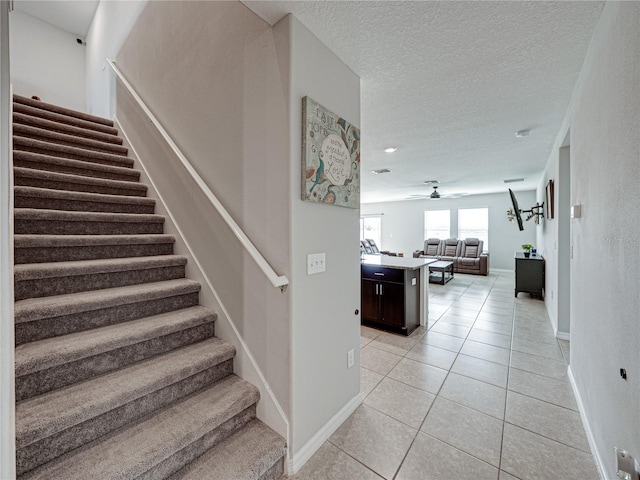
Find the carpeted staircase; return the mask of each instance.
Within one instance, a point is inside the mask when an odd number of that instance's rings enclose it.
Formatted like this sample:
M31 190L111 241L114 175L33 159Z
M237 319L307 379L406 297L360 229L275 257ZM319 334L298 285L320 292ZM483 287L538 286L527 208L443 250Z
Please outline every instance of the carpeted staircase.
M214 336L215 312L198 304L200 284L185 278L186 257L173 254L174 237L163 234L164 217L154 214L154 200L146 198L147 187L139 182L139 176L111 121L15 95L14 102L16 395L17 465L19 478L63 479L162 478L223 479L270 479L282 476L286 442L254 416L259 395L255 387L233 374L234 347Z

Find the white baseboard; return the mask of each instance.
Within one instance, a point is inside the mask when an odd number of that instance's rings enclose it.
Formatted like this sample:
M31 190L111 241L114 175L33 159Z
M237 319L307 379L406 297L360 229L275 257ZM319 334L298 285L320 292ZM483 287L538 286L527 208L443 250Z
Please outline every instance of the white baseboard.
M359 392L317 432L294 456L287 461L287 476L291 476L298 472L311 457L322 445L355 410L362 402L362 398Z
M510 269L506 269L490 268L490 272L488 273L514 273L514 270Z
M599 475L602 480L606 480L604 463L596 444L595 437L586 416L584 406L572 372L571 366L568 367L568 375L570 382L578 407L589 445L597 467Z
M566 332L564 332L556 331L555 334L556 338L563 340L570 341L570 334Z

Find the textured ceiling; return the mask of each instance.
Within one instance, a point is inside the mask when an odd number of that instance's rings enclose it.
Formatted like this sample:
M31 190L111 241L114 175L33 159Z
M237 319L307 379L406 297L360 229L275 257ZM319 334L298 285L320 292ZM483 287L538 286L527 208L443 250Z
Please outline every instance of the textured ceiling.
M247 1L242 2L271 25L290 12L305 25L361 78L362 202L402 200L413 195L428 195L433 189L423 184L424 180L440 180L439 191L443 194L474 194L507 191L503 179L525 178L525 182L509 184L515 190L535 189L569 103L593 31L603 5L602 1L371 1ZM86 36L97 5L97 0L67 1L51 0L47 1L15 0L15 8L82 37ZM531 135L516 139L515 131L531 128ZM392 173L377 176L370 171L388 167ZM387 145L399 148L393 155L382 152Z
M525 178L525 182L509 184L515 191L536 188L564 116L603 2L571 1L550 2L538 1L491 2L419 1L394 2L386 1L242 1L245 5L272 25L290 12L306 26L361 78L362 202L402 200L411 195L429 194L433 188L423 185L424 180L439 179L441 194L474 194L507 191L503 179ZM530 136L516 139L515 131L531 128ZM393 172L377 176L370 171L387 167ZM387 145L399 148L393 155L382 152Z
M80 37L85 38L92 21L99 2L98 0L27 0L14 0L14 8Z

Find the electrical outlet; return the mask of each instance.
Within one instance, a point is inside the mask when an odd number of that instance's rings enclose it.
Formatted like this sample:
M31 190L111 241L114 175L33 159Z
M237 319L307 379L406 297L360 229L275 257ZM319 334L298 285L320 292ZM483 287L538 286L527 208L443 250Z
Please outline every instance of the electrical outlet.
M348 351L347 356L347 368L349 369L353 367L354 365L354 349L352 349Z
M319 273L326 271L326 253L316 253L314 254L307 254L307 275L311 275Z

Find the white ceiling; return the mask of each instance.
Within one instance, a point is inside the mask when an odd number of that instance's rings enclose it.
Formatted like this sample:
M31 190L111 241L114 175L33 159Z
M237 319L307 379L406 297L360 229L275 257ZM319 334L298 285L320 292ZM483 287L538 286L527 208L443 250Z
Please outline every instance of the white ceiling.
M402 200L412 195L428 195L433 189L423 184L425 180L440 180L439 190L443 195L506 192L507 185L515 190L535 189L564 117L592 34L604 1L318 1L244 0L244 4L271 25L290 12L305 25L361 78L362 203ZM38 1L14 0L16 8L82 37L86 36L97 5L97 0L67 1ZM530 136L516 139L515 131L531 128ZM377 176L370 171L388 167L392 173ZM503 179L525 178L524 182L505 185ZM393 155L382 152L387 145L399 148Z
M57 0L14 0L14 8L60 28L84 39L86 36L94 16L99 0L75 0L71 1Z
M402 200L411 195L429 194L433 188L423 185L424 180L440 180L439 191L444 194L507 192L503 179L525 178L524 182L507 185L516 190L535 189L561 125L603 2L571 1L464 1L246 1L245 5L272 25L289 12L306 26L361 78L362 202ZM515 131L531 128L530 136L516 139ZM393 172L377 176L370 171L387 167ZM393 155L382 152L387 145L399 148Z

